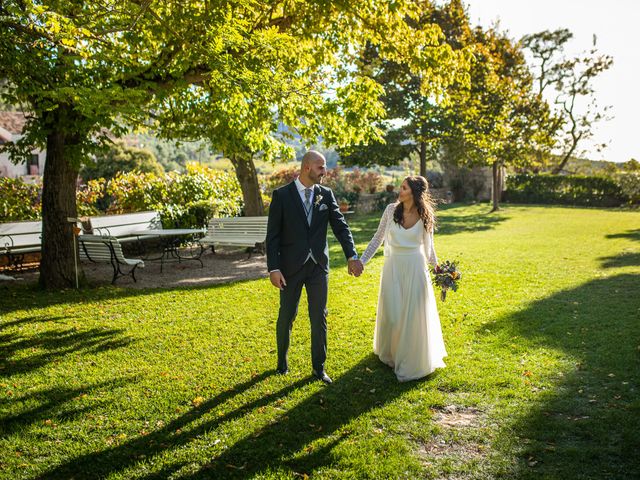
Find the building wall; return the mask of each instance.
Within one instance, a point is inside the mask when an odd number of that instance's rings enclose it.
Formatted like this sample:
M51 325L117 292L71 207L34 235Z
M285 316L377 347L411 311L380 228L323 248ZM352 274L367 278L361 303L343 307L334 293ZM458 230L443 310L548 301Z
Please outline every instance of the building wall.
M0 153L0 177L7 177L11 178L28 177L24 180L34 179L43 176L46 155L45 151L33 152L38 155L38 164L37 169L30 170L25 162L22 162L18 164L14 164L9 158L9 154L5 152Z

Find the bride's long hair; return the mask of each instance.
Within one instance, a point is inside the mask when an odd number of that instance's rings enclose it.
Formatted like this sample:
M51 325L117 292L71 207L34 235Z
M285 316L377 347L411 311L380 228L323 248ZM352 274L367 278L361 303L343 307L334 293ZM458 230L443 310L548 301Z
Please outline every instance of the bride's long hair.
M435 230L436 222L435 212L436 208L436 204L430 195L427 180L421 176L409 176L404 179L410 187L417 210L420 218L423 222L425 230L429 232ZM394 222L403 226L403 218L404 208L402 202L399 202L394 211Z

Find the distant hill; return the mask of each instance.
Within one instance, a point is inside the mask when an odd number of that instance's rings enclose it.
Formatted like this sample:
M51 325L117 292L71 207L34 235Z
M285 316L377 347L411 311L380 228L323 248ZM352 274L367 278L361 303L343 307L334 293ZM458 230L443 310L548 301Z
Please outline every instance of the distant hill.
M623 164L604 160L588 160L590 159L571 157L567 163L564 170L566 173L574 175L596 175L606 173L610 173L613 171L621 169ZM556 162L559 163L559 158Z

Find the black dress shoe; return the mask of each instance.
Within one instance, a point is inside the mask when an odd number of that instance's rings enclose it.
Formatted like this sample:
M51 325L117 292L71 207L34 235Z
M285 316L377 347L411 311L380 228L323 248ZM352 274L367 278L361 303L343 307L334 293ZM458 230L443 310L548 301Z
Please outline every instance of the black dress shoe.
M313 369L312 373L314 377L323 382L326 384L331 384L333 383L331 378L323 371L319 373L318 373L314 370Z

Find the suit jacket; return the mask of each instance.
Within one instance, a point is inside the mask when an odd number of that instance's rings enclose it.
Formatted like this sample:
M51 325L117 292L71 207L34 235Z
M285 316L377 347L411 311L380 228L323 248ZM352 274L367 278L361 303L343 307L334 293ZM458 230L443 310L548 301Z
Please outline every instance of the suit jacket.
M313 186L314 190L313 210L311 225L308 224L302 200L294 182L273 191L272 200L269 211L266 244L268 271L279 269L285 277L297 272L304 264L310 249L319 266L328 272L329 266L329 259L327 239L327 227L330 223L333 232L340 243L347 259L353 257L356 253L354 242L348 226L340 210L332 190L317 184Z

